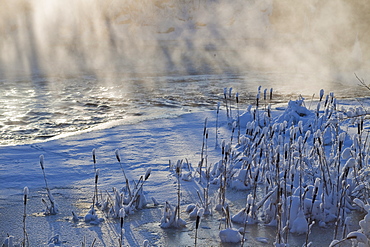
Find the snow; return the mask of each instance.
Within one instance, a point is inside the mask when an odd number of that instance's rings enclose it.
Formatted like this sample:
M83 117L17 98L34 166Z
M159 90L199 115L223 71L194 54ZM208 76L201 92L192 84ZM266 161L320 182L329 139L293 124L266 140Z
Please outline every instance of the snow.
M220 238L222 243L239 243L242 239L242 237L238 230L234 229L226 228L228 229L221 230L219 234Z
M96 241L96 246L117 246L122 232L122 243L133 246L146 245L152 246L194 242L195 222L197 218L198 243L216 245L222 242L238 243L242 240L255 245L275 242L276 247L286 242L303 244L307 234L317 235L325 233L327 245L345 241L367 244L369 215L359 222L359 226L336 235L339 240L332 239L334 224L348 225L347 218L356 209L368 211L369 207L363 196L368 170L368 162L363 143L357 132L367 130L369 124L361 114L367 110L357 106L357 101L346 101L346 107L350 113L343 111L340 119L336 109L341 102L330 95L326 102L316 102L320 107L308 109L303 98L289 102L284 106L259 109L249 107L236 116L236 109L229 104L228 112L235 118L228 118L222 105L218 110L184 114L175 118L155 119L86 132L48 141L25 145L0 147L0 243L21 243L23 235L23 200L27 194L27 215L26 228L31 246L45 246L52 244L59 246L77 246L86 238L89 243ZM237 139L235 128L240 118L242 136ZM53 205L43 209L42 201L48 198ZM315 245L316 238L309 235L310 241ZM353 113L350 107L360 109ZM241 229L244 235L234 229ZM346 220L342 222L338 214ZM202 227L198 229L202 217ZM342 235L348 237L340 241Z

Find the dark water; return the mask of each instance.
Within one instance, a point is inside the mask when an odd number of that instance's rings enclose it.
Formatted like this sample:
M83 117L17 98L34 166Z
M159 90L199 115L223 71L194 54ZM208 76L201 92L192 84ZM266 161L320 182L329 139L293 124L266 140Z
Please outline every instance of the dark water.
M296 98L301 94L311 98L314 94L318 95L320 87L330 91L334 91L338 97L353 97L366 96L367 91L358 86L347 86L343 83L325 78L317 78L303 74L260 71L247 71L243 73L225 73L221 74L207 73L186 75L182 74L162 75L120 75L100 77L83 74L68 77L50 76L34 76L30 78L16 78L0 80L0 145L14 145L40 141L67 133L72 133L121 119L120 124L124 123L127 117L134 116L140 119L175 116L183 113L208 109L215 109L218 102L223 102L223 89L232 87L232 98L238 91L241 110L255 101L257 89L261 84L261 99L265 89L273 88L273 99L271 103L287 102L287 100Z

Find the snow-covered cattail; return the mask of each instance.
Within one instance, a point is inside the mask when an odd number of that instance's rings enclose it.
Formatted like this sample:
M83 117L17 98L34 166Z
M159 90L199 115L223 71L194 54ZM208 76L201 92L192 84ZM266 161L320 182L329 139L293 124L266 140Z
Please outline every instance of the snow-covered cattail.
M203 217L204 212L204 208L200 208L197 212L196 227L197 230L199 227L200 222L202 215Z
M305 134L305 136L303 142L306 143L311 134L311 131L309 130L307 130Z
M321 102L324 95L324 89L321 89L320 92L320 102Z
M300 120L298 123L298 128L300 132L300 134L303 134L303 122Z
M253 203L253 198L252 194L248 194L247 199L247 203L248 205L252 205Z
M40 155L39 157L40 163L40 167L41 165L42 170L44 170L44 155Z
M203 217L204 212L204 208L200 208L197 212L196 225L195 240L195 246L197 246L197 240L198 230L200 223L202 215Z
M144 240L143 243L143 247L149 247L149 241L148 240Z
M346 160L352 157L352 151L350 147L348 147L344 149L341 155L343 160L344 159Z
M152 169L151 171L151 168L148 168L146 172L144 180L146 181L149 177L151 173Z
M344 167L343 168L343 169L347 168L351 168L355 167L356 163L356 162L355 158L349 158L346 162Z
M120 208L119 212L119 216L122 220L126 215L126 213L124 208ZM122 223L121 226L122 228Z

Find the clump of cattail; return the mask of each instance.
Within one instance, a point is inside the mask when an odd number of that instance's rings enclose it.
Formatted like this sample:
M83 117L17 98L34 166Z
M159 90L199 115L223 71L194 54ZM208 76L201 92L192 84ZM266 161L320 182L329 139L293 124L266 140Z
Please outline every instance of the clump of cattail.
M186 222L180 218L178 216L178 212L177 214L178 207L175 207L175 209L167 202L166 201L163 213L163 216L160 224L161 228L172 228L170 227L177 228L181 228L186 226Z
M130 208L134 206L136 209L144 207L146 203L145 198L143 192L143 186L146 181L147 181L151 174L151 168L148 168L146 171L145 175L140 177L139 181L136 186L136 190L134 191L130 201L127 206L127 209L130 210ZM135 206L134 204L135 202Z

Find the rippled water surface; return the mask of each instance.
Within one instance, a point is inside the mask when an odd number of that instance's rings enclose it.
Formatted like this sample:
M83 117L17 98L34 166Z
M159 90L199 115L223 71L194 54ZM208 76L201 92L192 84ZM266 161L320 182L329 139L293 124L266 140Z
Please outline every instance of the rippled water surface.
M340 97L364 96L367 92L359 87L348 87L339 82L333 82L329 79L315 78L302 74L259 71L241 73L207 74L199 74L185 75L181 74L148 76L144 75L136 76L118 75L101 78L89 75L76 75L68 77L48 76L35 76L31 78L20 78L4 79L0 81L0 144L5 145L27 143L43 140L63 134L87 129L107 123L118 120L123 124L129 116L134 116L138 119L146 119L173 116L187 112L208 109L215 109L217 102L223 102L223 89L233 87L232 94L239 93L240 108L254 102L258 86L262 85L262 93L265 88L274 88L272 103L285 102L290 99L294 99L300 94L310 97L321 88L332 90Z

